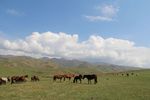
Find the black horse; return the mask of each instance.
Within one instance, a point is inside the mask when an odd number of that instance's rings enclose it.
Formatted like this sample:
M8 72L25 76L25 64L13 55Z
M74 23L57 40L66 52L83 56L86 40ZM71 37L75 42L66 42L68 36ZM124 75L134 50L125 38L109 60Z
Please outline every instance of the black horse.
M73 83L77 83L79 79L80 83L83 81L82 80L82 75L80 74L76 76L75 75L73 82Z
M88 84L91 84L91 80L94 80L94 84L98 83L97 82L97 75L93 74L91 75L85 75L84 74L83 79L87 78L88 80Z

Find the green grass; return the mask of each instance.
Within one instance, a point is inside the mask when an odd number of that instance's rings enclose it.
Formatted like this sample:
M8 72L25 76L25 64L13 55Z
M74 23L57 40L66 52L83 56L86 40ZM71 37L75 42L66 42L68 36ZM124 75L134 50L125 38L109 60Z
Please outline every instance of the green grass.
M87 80L85 80L80 84L76 84L72 83L72 79L69 83L69 81L61 82L61 84L58 80L57 82L53 82L52 78L48 77L49 76L55 73L63 71L64 72L80 72L80 70L76 69L53 69L49 68L45 69L39 68L31 68L21 67L17 68L5 67L0 67L0 76L17 75L27 74L31 76L34 75L38 75L41 81L37 82L30 82L29 78L27 82L18 84L13 84L12 86L9 82L7 85L1 85L0 88L0 100L150 100L150 70L146 70L136 71L134 72L139 75L137 76L133 76L127 77L119 75L120 76L106 75L98 76L98 84L87 84ZM86 72L90 72L91 70L86 69L82 69L81 72L82 73Z

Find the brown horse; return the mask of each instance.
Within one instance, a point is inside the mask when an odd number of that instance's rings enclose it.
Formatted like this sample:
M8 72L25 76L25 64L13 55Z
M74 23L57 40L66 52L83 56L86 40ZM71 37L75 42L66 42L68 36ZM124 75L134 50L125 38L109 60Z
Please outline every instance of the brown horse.
M26 82L26 78L28 78L28 75L23 75L25 76L12 76L11 79L11 84L21 82Z
M31 79L31 81L39 81L39 80L38 76L32 76Z
M64 82L66 78L70 81L71 79L72 78L76 76L73 74L64 74L63 76L64 78Z
M53 81L56 81L56 79L59 79L61 83L62 78L64 78L64 75L54 75L53 77Z

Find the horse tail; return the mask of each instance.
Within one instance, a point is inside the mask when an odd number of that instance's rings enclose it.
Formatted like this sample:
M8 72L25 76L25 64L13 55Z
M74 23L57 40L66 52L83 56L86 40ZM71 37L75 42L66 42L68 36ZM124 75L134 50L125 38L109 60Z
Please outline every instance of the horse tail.
M64 82L65 80L65 76L63 80Z
M14 83L13 77L11 77L11 84Z
M95 85L97 82L97 75L95 78Z
M76 80L74 77L73 83L75 83L75 79Z
M55 75L53 78L53 81L57 80L56 79Z
M7 77L8 81L9 83L10 81L10 77Z

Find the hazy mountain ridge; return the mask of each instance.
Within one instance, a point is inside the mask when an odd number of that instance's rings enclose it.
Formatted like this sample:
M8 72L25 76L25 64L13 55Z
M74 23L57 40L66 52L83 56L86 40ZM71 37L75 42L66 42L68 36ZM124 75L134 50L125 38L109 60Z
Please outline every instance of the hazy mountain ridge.
M45 58L39 58L39 59L26 56L13 56L9 55L3 56L5 55L0 55L0 66L9 67L32 67L36 68L36 67L40 68L44 68L48 67L53 68L90 68L95 69L99 71L107 72L114 71L122 71L131 70L135 70L139 69L139 68L123 66L116 65L104 63L100 64L96 64L84 61L76 60L70 60L62 58L49 58L43 57Z

